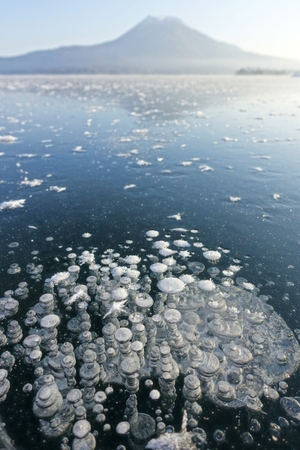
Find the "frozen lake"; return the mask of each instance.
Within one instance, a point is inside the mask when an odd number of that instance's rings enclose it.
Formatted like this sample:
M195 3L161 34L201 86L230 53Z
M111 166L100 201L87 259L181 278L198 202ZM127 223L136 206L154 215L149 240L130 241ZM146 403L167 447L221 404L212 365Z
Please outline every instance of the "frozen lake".
M68 254L90 250L99 264L102 256L109 248L122 255L139 255L149 271L153 241L145 233L151 229L159 232L159 239L169 241L174 251L180 251L172 242L181 238L191 245L177 258L180 265L199 260L208 268L213 266L203 256L203 247L220 252L222 256L217 266L221 271L216 280L222 284L222 271L232 264L239 265L238 277L242 277L259 289L260 294L270 296L269 302L292 330L300 328L299 279L300 255L300 184L299 180L300 98L299 79L286 76L164 76L58 76L16 77L0 77L0 274L1 297L8 290L15 291L21 281L28 282L29 296L22 301L14 319L19 321L25 338L29 331L23 324L26 313L42 295L44 279L68 269ZM34 430L39 422L31 414L34 392L23 394L22 386L34 381L33 369L24 369L16 362L18 372L25 370L21 384L13 369L9 376L11 387L7 400L0 404L0 413L17 445L27 448L21 440L25 429L32 449L58 447L58 441L52 442ZM208 433L209 448L243 449L242 433L249 431L249 418L243 409L232 410L230 415L205 399L199 401L204 411L198 425ZM259 416L262 427L258 435L253 432L256 448L270 449L297 449L299 430L292 424L275 438L269 423L278 423L278 417L285 416L278 403L262 398L264 415ZM128 444L114 432L121 417L115 411L107 418L112 430L102 431L103 424L91 427L98 430L98 448L109 449ZM298 396L299 375L298 371L288 381L288 397ZM28 262L43 266L43 271L34 280L26 270ZM217 428L227 432L226 442L220 445L212 437ZM181 423L180 404L170 423L178 431ZM14 274L7 273L12 264L18 264L21 270ZM143 404L144 411L155 417L155 408ZM16 407L22 410L22 420L16 425ZM99 323L97 331L101 336L101 317L96 316L93 323ZM2 317L1 325L5 331L10 319ZM88 275L88 265L83 265L83 281ZM125 404L126 394L120 394L121 410ZM0 350L13 352L13 346L8 344ZM20 398L16 399L16 392L21 392Z

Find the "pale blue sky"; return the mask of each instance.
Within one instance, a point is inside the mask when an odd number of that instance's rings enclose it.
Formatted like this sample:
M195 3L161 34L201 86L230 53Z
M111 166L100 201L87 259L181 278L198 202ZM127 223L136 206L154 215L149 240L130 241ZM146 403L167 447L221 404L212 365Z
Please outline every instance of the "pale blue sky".
M149 15L158 16L166 15L180 18L189 26L217 40L237 45L246 50L264 54L300 59L300 0L109 0L0 0L0 56L16 55L39 49L46 49L77 44L88 45L111 40L119 36Z

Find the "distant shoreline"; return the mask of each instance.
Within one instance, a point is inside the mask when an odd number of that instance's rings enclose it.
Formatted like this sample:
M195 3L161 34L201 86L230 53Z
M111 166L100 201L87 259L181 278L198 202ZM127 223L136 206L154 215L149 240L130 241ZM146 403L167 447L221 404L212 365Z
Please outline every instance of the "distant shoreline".
M255 68L242 68L236 72L236 75L284 75L292 75L293 73L292 71L284 70L267 69Z

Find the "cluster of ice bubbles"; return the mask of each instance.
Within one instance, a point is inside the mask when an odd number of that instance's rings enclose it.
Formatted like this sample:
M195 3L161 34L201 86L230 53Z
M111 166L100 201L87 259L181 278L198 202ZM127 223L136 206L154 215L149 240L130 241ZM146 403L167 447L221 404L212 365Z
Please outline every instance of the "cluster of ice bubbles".
M270 434L275 441L279 438L281 429L300 422L300 397L286 397L288 386L285 380L299 367L299 346L291 330L255 286L243 278L234 276L240 267L233 265L223 272L223 277L216 281L219 270L215 264L221 257L220 252L204 249L203 257L208 261L210 278L202 276L206 266L201 262L185 260L185 264L179 264L176 250L172 250L168 241L156 240L158 232L151 230L146 233L156 253L149 256L151 263L149 269L139 255L124 256L107 249L98 265L92 252L85 251L79 256L74 253L68 255L69 267L44 281L44 293L28 311L22 322L12 319L19 309L19 300L27 300L30 293L24 281L15 291L7 291L0 300L0 318L3 325L0 331L0 402L4 402L10 389L10 373L18 365L25 365L32 374L32 382L22 386L23 392L32 398L33 412L39 421L40 432L49 438L61 438L61 450L95 449L97 434L112 429L106 418L106 400L117 385L122 386L127 396L123 417L114 430L122 442L116 448L150 449L207 448L207 435L202 426L202 398L206 398L222 409L247 409L249 416L249 426L247 431L241 434L241 443L251 444L260 428L259 418L264 414L262 396L271 401L280 401L283 417L270 424ZM175 433L171 426L177 395L182 395L182 431ZM153 403L152 415L139 410L138 393L143 387L148 389L149 401ZM212 435L216 444L226 441L225 431L218 427ZM27 272L40 277L42 266L36 267L32 264L27 266ZM182 249L189 247L188 241L180 239L173 243ZM79 278L83 268L90 270L84 285ZM182 393L177 390L177 379L183 377Z

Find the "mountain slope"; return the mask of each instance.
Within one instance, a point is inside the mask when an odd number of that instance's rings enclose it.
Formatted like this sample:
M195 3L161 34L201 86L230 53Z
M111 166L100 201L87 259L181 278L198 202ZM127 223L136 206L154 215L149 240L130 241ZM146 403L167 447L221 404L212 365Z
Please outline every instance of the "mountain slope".
M82 46L62 47L57 49L38 51L15 57L5 58L0 58L0 73L230 73L244 66L259 67L274 69L296 69L300 67L296 62L279 58L268 57L245 52L235 46L216 41L190 28L178 19L168 17L161 19L149 16L123 35L113 41L90 46Z

